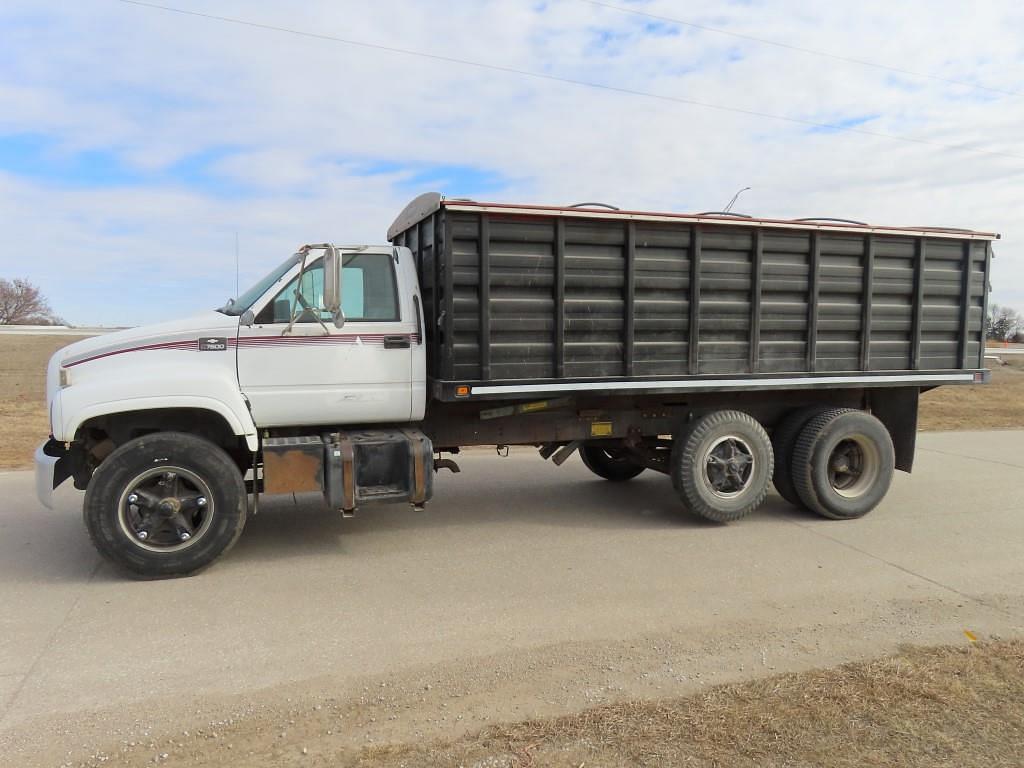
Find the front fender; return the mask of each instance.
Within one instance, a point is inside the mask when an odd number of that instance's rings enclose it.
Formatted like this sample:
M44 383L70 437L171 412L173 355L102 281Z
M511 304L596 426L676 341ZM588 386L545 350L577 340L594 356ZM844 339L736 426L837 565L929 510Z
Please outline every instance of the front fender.
M70 442L84 423L99 416L145 410L173 408L189 408L209 410L221 416L237 436L244 437L250 450L255 452L258 448L257 431L245 401L233 380L218 376L193 378L189 380L175 379L168 381L143 376L119 380L114 383L99 381L75 384L60 391L56 397L60 401L53 410L56 419L59 413L60 424L54 423L54 438Z

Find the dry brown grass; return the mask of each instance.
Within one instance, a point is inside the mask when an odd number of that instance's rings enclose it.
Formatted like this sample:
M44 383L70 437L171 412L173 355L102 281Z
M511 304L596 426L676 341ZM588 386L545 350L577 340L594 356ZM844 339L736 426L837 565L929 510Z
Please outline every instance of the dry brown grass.
M32 452L48 433L48 419L43 401L46 362L54 352L81 337L62 336L0 336L0 421L3 438L0 442L0 469L28 468L31 464ZM943 387L924 394L921 399L920 428L925 430L1024 428L1024 356L1007 356L1008 366L998 366L993 362L992 384L988 386L955 386Z
M45 368L49 357L59 349L82 338L67 336L27 336L5 335L0 337L0 421L3 438L0 442L0 469L25 468L31 465L33 451L49 434L48 416L45 405Z
M919 413L919 428L926 431L943 430L973 430L1019 428L1024 427L1024 356L1005 356L1006 365L1000 366L994 361L989 361L992 367L992 382L984 386L946 386L924 393L921 397Z
M1021 766L1024 762L1024 641L1007 641L970 646L904 650L901 654L875 661L718 687L696 696L659 702L636 702L607 706L565 717L494 726L451 742L366 748L358 754L341 755L333 764L377 768L408 766L544 766L559 768L610 766L817 766L832 768L875 766Z

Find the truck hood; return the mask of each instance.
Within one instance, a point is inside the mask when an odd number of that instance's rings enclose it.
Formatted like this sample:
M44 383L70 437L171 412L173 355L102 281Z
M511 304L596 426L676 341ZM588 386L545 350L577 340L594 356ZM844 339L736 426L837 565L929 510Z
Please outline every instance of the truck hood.
M79 365L94 358L103 357L153 345L198 343L201 337L233 337L237 336L238 318L210 310L185 318L154 324L135 327L79 341L60 350L55 356L62 366Z
M209 310L192 316L162 323L140 326L79 341L62 348L51 357L47 370L46 392L48 404L59 390L60 372L62 368L87 371L93 361L106 360L125 353L149 349L181 349L198 348L200 339L224 339L229 346L237 336L238 318Z

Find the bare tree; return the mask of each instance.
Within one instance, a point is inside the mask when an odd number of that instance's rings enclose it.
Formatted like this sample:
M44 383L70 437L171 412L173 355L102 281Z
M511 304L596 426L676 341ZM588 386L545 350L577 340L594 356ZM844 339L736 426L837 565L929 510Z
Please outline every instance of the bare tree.
M62 322L53 312L38 287L23 279L8 280L0 278L0 324L19 325L35 324L44 325L54 325Z
M1024 324L1020 315L1010 307L1001 306L993 304L990 308L989 316L986 321L988 338L998 341L1013 341Z

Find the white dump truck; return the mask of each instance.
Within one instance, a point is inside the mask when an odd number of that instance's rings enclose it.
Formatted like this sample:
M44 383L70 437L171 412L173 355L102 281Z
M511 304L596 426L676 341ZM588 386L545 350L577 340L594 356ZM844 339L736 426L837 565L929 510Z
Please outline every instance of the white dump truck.
M894 471L912 468L919 393L939 385L984 383L984 324L993 233L933 227L887 227L834 219L771 220L717 213L683 214L629 211L593 204L563 207L483 203L428 194L417 198L398 216L382 246L305 245L239 297L191 317L79 341L59 351L49 362L46 394L52 435L36 452L38 496L51 507L54 489L69 478L84 492L85 526L100 553L127 571L147 578L190 574L212 563L235 543L261 494L320 492L329 507L348 516L374 502L427 503L438 469L459 470L451 456L472 445L531 445L560 465L575 452L595 475L621 483L648 469L670 475L683 507L714 522L733 522L758 508L773 486L787 501L829 518L858 518L882 501Z

